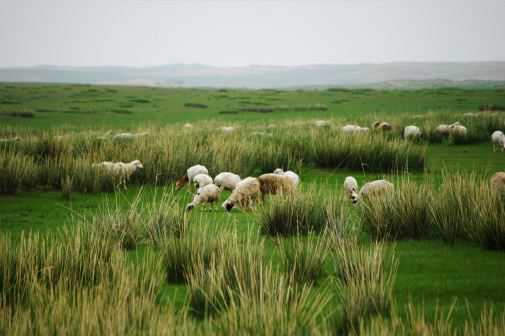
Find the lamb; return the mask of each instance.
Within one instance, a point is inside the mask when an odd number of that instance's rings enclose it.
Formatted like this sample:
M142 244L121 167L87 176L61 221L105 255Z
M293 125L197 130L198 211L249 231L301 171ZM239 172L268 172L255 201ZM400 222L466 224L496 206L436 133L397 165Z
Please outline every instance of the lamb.
M180 178L176 181L176 190L180 189L189 182L190 183L192 183L195 176L199 174L204 174L209 175L208 173L208 169L204 166L198 164L187 169L186 173Z
M497 145L503 152L505 149L505 134L501 131L497 130L492 133L491 138L493 145L493 151L495 151Z
M258 178L248 177L238 183L230 196L222 205L228 212L232 210L236 205L243 209L251 208L254 204L259 198L261 194L260 182Z
M367 133L369 130L369 128L363 127L361 127L357 125L346 125L341 128L341 131L346 134L352 134L363 133Z
M271 194L275 195L276 194L281 194L290 193L294 192L295 188L295 184L293 180L289 177L284 175L281 175L270 173L264 174L258 177L260 184L260 188L262 195Z
M382 121L377 121L372 125L374 129L378 130L387 131L391 131L392 129L392 127L390 123Z
M212 204L218 200L220 192L220 188L214 184L210 184L198 189L196 194L193 199L191 203L186 206L186 211L191 211L195 207L201 204Z
M295 188L299 185L300 181L300 179L299 175L294 172L290 170L286 171L282 171L284 170L280 168L277 168L273 173L278 175L282 175L286 176L290 178L294 184Z
M198 189L210 184L213 184L213 180L209 175L205 174L197 174L193 179L193 183L196 185L197 189Z
M409 140L413 140L418 139L421 137L422 133L419 127L412 125L408 126L407 125L404 129L404 139Z
M505 172L497 172L496 174L492 176L490 180L491 184L492 187L497 191L501 192L505 192Z
M346 194L350 199L353 203L357 203L359 198L358 191L358 184L357 180L353 177L349 176L345 178L344 183L344 190Z
M214 183L222 190L226 189L227 190L233 191L241 180L240 176L236 174L228 172L223 172L219 174L214 178Z

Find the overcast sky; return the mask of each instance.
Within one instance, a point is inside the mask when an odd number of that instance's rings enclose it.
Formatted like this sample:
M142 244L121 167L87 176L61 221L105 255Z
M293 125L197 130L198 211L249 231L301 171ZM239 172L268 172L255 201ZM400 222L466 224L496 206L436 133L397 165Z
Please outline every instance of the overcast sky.
M334 63L378 63L396 61L468 61L505 60L505 0L233 0L2 0L0 6L0 67L36 65L67 65L80 66L113 65L143 66L178 63L197 63L222 66L236 66L256 64L275 65L288 65Z

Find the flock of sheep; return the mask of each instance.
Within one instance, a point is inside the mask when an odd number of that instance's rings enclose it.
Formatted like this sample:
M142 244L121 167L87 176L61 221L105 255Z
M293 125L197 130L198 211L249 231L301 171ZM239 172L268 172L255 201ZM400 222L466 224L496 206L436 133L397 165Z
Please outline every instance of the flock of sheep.
M186 210L189 211L200 205L207 204L213 204L219 200L220 193L224 190L228 190L232 193L221 206L230 212L235 206L245 209L252 208L257 201L262 197L268 194L288 194L294 192L300 182L299 176L295 172L277 169L272 173L264 174L258 177L248 177L242 180L239 175L229 172L223 172L215 176L214 179L210 176L206 167L202 165L196 165L187 169L186 173L176 182L176 190L178 190L188 183L195 186L197 190L191 203L186 206Z

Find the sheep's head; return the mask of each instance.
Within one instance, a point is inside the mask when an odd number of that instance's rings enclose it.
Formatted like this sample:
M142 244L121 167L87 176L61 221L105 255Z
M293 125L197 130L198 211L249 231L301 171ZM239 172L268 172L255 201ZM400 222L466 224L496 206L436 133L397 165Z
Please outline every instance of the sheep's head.
M178 190L180 189L189 182L189 179L187 175L186 174L180 178L176 181L176 190Z
M136 161L132 161L132 165L136 168L139 169L143 169L144 167L141 161L139 160L134 160Z
M353 188L353 189L350 194L350 198L353 204L356 204L357 203L359 199L359 195L357 191Z
M233 209L234 205L234 202L227 200L222 204L222 206L225 210L229 212Z
M192 210L194 207L195 206L191 203L186 206L186 211L188 211L188 212Z

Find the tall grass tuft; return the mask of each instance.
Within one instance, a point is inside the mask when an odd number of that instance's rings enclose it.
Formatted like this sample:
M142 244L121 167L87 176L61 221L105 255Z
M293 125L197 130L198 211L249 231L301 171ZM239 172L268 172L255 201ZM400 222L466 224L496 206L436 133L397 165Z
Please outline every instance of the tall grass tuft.
M374 239L417 239L428 238L432 236L432 228L430 225L430 220L429 205L432 203L431 198L431 193L427 185L418 185L410 181L406 180L396 185L393 192L372 197L363 200L360 206L360 211L363 225L366 231L371 234Z
M321 232L325 230L330 224L336 227L339 226L338 222L345 220L342 207L334 205L335 200L331 197L326 197L313 191L274 197L260 209L258 216L258 220L260 224L262 233L274 236L286 236Z
M339 278L338 284L342 303L342 317L337 329L341 332L348 333L358 330L360 322L371 319L375 316L389 316L393 301L392 294L398 263L393 253L387 251L383 243L378 242L369 247L360 245L355 239L342 240L337 238L334 242L337 270Z
M330 239L326 238L327 234L323 234L323 237L311 236L306 238L298 236L289 241L285 242L282 246L280 251L282 267L286 274L292 274L294 280L299 283L303 283L314 284L325 275L325 269L326 261L329 253Z
M34 188L38 184L39 170L37 167L33 158L24 154L4 152L0 151L0 193L14 194L19 190L23 188L28 189Z

